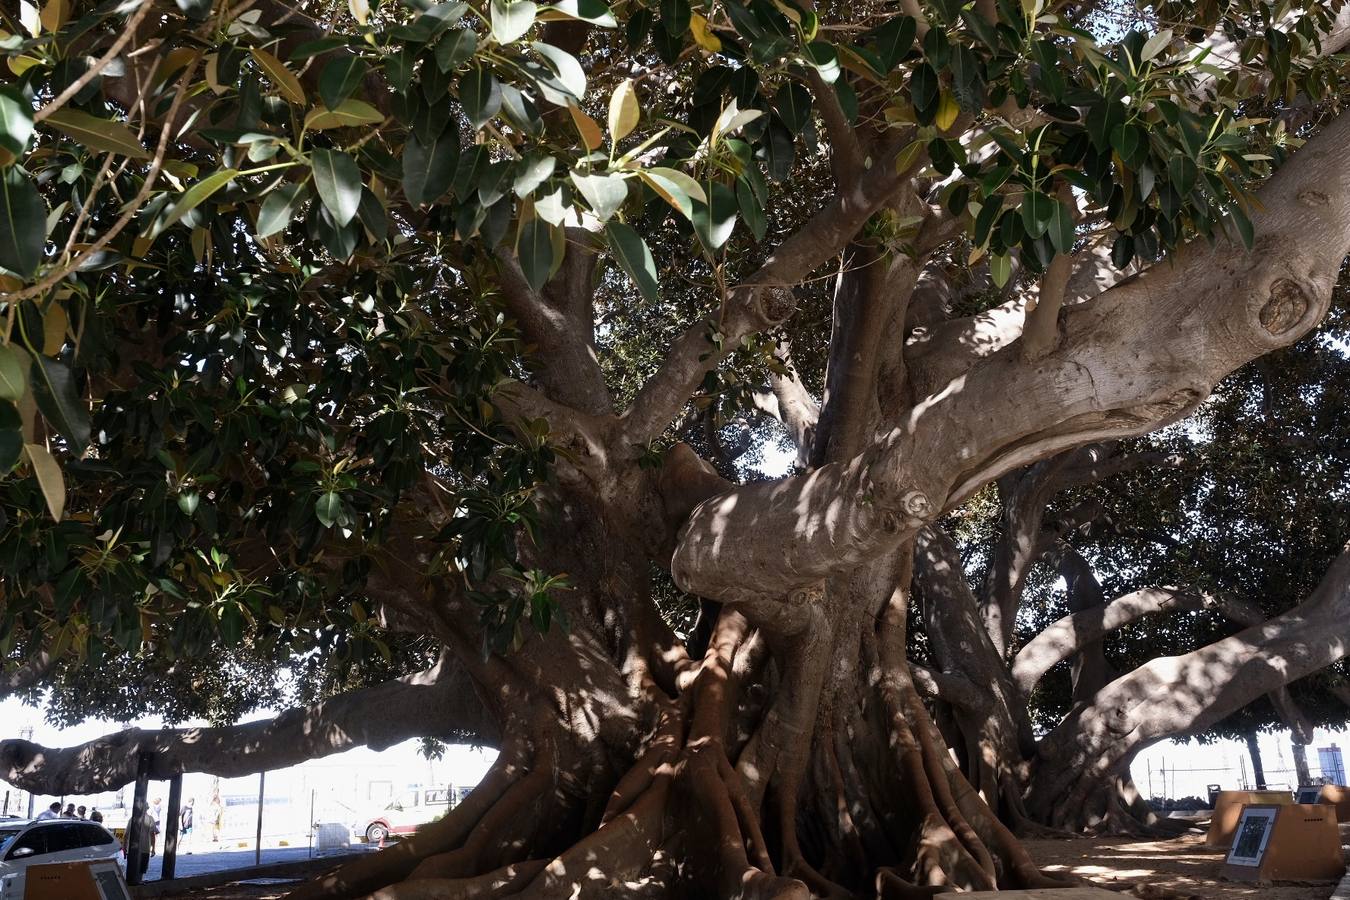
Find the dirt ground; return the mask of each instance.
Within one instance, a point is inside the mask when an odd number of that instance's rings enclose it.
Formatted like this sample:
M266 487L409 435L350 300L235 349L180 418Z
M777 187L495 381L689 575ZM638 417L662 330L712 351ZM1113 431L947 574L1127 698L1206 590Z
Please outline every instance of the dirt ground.
M1328 900L1335 886L1333 882L1282 883L1260 885L1222 880L1219 875L1224 853L1204 846L1204 837L1196 835L1161 841L1139 841L1115 838L1048 840L1032 840L1025 842L1035 861L1048 871L1074 874L1103 887L1119 890L1128 886L1151 885L1165 891L1142 891L1142 895L1162 898L1191 897L1206 900ZM179 895L180 900L274 900L283 896L290 885L273 884L269 885L237 885Z
M1204 835L1188 835L1173 840L1151 841L1111 838L1025 841L1029 852L1041 867L1052 872L1073 874L1105 888L1120 889L1128 885L1150 885L1169 890L1156 892L1156 896L1179 896L1221 900L1329 900L1336 882L1282 882L1261 885L1224 880L1219 876L1225 853L1221 850L1204 846Z

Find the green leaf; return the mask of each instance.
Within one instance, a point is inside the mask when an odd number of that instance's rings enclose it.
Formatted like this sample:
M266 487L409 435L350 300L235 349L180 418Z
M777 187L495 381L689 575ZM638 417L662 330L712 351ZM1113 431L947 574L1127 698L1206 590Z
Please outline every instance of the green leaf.
M1051 242L1057 252L1061 254L1067 254L1071 252L1075 238L1075 224L1073 211L1065 204L1061 202L1055 202L1052 210L1050 223L1048 231Z
M765 134L762 145L762 152L768 167L768 176L776 182L783 182L790 176L795 158L795 146L793 133L774 116Z
M322 102L330 110L335 109L359 87L366 73L366 63L358 57L351 55L345 55L332 60L325 65L319 80L319 91Z
M59 522L62 518L65 502L65 484L63 474L59 465L49 452L42 446L34 444L25 444L24 450L32 467L42 493L53 518Z
M1171 42L1173 38L1173 33L1171 29L1166 29L1150 37L1144 44L1140 56L1142 62L1147 62L1152 59L1165 49Z
M606 235L616 260L636 286L643 298L650 302L657 302L659 298L659 287L654 259L647 245L641 236L628 225L616 221L606 224Z
M322 130L339 127L351 127L382 122L385 116L365 101L349 99L342 102L334 109L313 108L307 115L304 122L304 127L309 130Z
M147 159L151 156L141 145L132 131L122 123L98 117L66 107L56 111L45 119L46 123L58 129L77 142L95 151L110 152L137 159Z
M719 182L714 182L711 186L710 199L708 203L695 202L692 219L695 231L703 245L711 252L715 252L725 244L734 229L738 207L736 196L732 190Z
M1037 238L1045 234L1050 225L1057 203L1051 196L1033 191L1024 196L1021 210L1022 218L1026 233L1033 238Z
M756 241L762 241L767 231L767 222L762 205L750 181L744 176L739 176L736 182L736 194L741 215L749 228Z
M689 0L661 0L660 7L662 24L671 35L677 36L682 35L689 29L692 13Z
M46 420L69 442L75 453L82 453L88 445L90 434L90 424L88 412L77 391L73 375L64 362L43 356L36 356L32 362L29 373L37 406Z
M913 48L917 24L915 19L909 16L901 16L890 19L872 34L876 54L884 67L882 74L886 74L893 70L904 56Z
M433 203L448 190L454 175L459 155L458 138L456 133L452 132L436 138L429 147L423 145L415 135L410 135L404 145L402 162L403 168L403 191L409 201L417 205Z
M513 190L517 196L523 199L529 196L545 181L552 175L556 167L556 158L537 151L528 155L517 164L518 171L513 182Z
M9 85L0 86L0 148L16 158L23 155L34 128L31 106L24 98L21 93ZM4 159L0 156L0 165L6 164Z
M0 174L0 265L24 278L31 276L41 263L45 244L47 210L36 186L18 165L11 165Z
M225 169L195 183L184 193L155 225L151 233L152 238L178 222L187 214L232 180L239 172L235 169Z
M243 616L238 604L233 602L226 602L221 609L219 623L219 630L222 641L226 646L234 647L242 640L244 629Z
M1125 164L1132 168L1137 168L1142 165L1147 158L1148 146L1148 140L1147 133L1138 125L1129 124L1116 126L1111 132L1110 141L1111 146L1117 153Z
M1254 245L1254 227L1250 219L1240 205L1235 204L1230 207L1229 213L1247 250L1251 250Z
M1124 270L1130 263L1134 255L1134 240L1130 235L1122 233L1118 235L1113 243L1111 254L1113 265L1120 270Z
M250 50L254 59L285 99L291 103L303 106L306 102L305 92L299 80L284 64L268 51L255 47Z
M451 192L461 200L468 198L471 192L476 189L483 172L490 161L488 150L484 145L475 144L467 148L460 154L451 185Z
M346 154L326 149L313 149L310 154L311 164L318 193L323 204L339 227L345 227L355 216L360 200L362 183L360 171L354 159Z
M786 82L779 89L774 100L774 108L783 122L794 135L800 134L810 118L811 98L809 91L798 82Z
M456 28L449 31L441 38L436 47L435 54L437 65L442 72L447 72L471 58L477 47L477 34L469 28Z
M492 0L490 7L491 30L494 38L499 44L508 44L517 40L525 34L534 23L537 12L537 5L529 0Z
M997 287L1001 288L1006 285L1011 275L1011 258L1009 254L995 254L990 257L989 264L992 279Z
M316 517L324 528L330 528L338 521L342 513L342 500L337 492L329 491L320 495L316 501L315 506Z
M483 126L499 111L502 101L502 95L499 83L494 75L482 66L474 65L460 78L458 94L466 115L475 129Z
M19 429L0 428L0 476L8 475L18 463L22 456L24 445L23 434Z
M542 219L532 217L521 229L517 249L517 254L524 274L532 289L538 291L548 279L554 260L552 229L550 225Z
M613 28L617 26L617 21L610 7L600 0L560 0L549 8L572 18L592 23L601 27Z
M295 217L300 207L308 196L308 187L303 183L287 182L270 191L259 211L257 224L256 237L264 238L284 230Z
M571 54L547 43L534 42L529 46L544 58L556 75L560 84L575 100L580 101L584 98L587 86L587 78L584 70L578 60Z
M693 178L678 170L662 167L640 171L640 176L655 192L692 222L694 200L706 203L706 196L701 186Z
M185 515L190 517L194 514L200 503L200 494L196 491L188 490L178 494L176 502L178 507Z
M931 113L935 108L940 89L938 75L931 65L924 63L915 68L910 80L910 91L912 103L917 113L922 114Z
M19 403L25 395L27 380L24 373L25 361L9 344L0 344L0 399L14 403Z
M601 223L608 221L623 203L627 196L627 186L624 179L616 175L607 174L580 175L575 172L570 172L569 177L585 199L588 205Z

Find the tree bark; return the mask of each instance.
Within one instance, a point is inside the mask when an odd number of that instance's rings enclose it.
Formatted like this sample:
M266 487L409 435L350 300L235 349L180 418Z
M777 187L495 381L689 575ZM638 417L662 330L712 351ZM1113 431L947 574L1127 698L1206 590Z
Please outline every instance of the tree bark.
M1253 779L1256 790L1265 790L1267 786L1262 758L1258 741L1258 734L1255 730L1247 731L1244 737L1248 750L1248 754L1252 764Z
M1090 704L1077 707L1039 743L1037 759L1028 794L1028 806L1039 819L1059 826L1082 827L1084 807L1103 779L1146 746L1167 737L1202 731L1256 698L1350 655L1350 640L1345 624L1350 613L1350 547L1336 559L1321 583L1303 603L1280 616L1186 655L1155 659L1112 682L1097 693Z

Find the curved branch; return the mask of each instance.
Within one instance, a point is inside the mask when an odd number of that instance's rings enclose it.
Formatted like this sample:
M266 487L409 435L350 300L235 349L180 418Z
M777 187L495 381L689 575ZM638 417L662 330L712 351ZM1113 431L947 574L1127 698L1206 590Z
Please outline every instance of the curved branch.
M272 719L235 726L152 730L128 729L70 748L47 748L25 740L0 740L0 778L20 788L45 794L88 794L114 789L136 779L139 756L149 754L151 779L160 779L188 771L235 777L291 765L364 745L379 750L415 736L472 736L477 742L490 744L497 738L497 727L490 721L462 669L445 656L429 670L325 700L311 706L289 710Z
M622 415L624 445L645 444L660 434L677 415L704 377L738 346L742 338L786 321L797 305L790 287L801 282L810 272L844 249L872 215L889 202L910 172L896 173L893 160L910 136L907 130L848 189L843 189L794 234L783 242L757 272L725 294L716 317L695 323L677 338L657 372L643 385L631 406ZM714 331L721 336L716 346L709 338Z
M1328 666L1350 654L1350 549L1348 545L1331 565L1325 577L1305 601L1284 614L1185 655L1154 659L1107 685L1087 704L1080 705L1040 742L1036 792L1044 799L1056 796L1066 783L1100 776L1143 747L1164 738L1200 732L1261 696Z
M1065 310L1065 336L1056 350L1034 365L1008 346L912 407L899 424L856 457L787 479L744 485L700 505L686 527L672 563L676 579L683 590L726 602L757 595L780 601L806 586L884 552L993 479L1069 448L1106 439L1144 434L1187 415L1223 376L1256 357L1292 344L1324 317L1350 241L1350 170L1341 151L1350 141L1350 115L1341 115L1311 140L1259 190L1253 252L1229 243L1192 242L1176 252L1174 265L1156 266L1087 303ZM764 540L729 540L726 536L756 533Z
M40 682L55 664L56 658L47 651L43 650L9 673L0 673L0 698L10 694L30 689Z
M1012 666L1013 678L1022 697L1028 696L1045 673L1059 663L1072 657L1082 648L1148 615L1163 612L1198 610L1214 604L1214 599L1206 595L1171 587L1151 587L1127 593L1099 606L1062 617L1042 631L1018 652Z

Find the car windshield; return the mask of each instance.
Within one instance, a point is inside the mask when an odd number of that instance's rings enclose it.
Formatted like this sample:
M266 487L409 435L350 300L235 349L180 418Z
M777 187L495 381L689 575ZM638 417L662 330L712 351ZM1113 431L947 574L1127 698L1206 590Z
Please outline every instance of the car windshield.
M0 855L4 852L12 841L24 830L20 827L10 827L8 828L0 828Z

